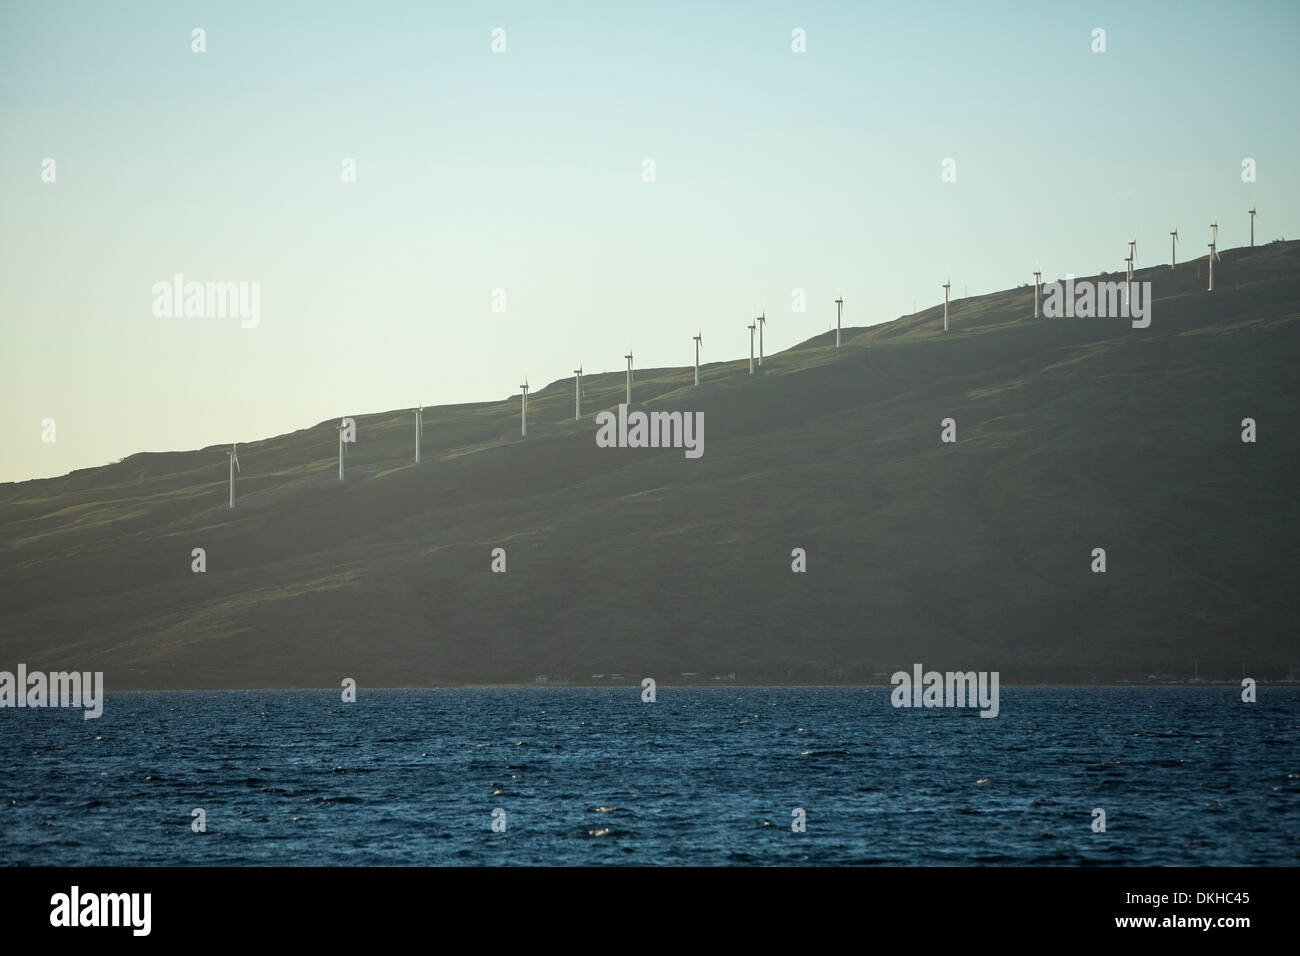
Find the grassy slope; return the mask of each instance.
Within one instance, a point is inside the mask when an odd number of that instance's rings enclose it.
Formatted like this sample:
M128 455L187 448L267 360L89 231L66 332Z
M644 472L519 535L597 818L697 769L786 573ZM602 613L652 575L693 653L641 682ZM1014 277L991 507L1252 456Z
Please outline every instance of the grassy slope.
M852 679L901 664L1000 669L1006 679L1117 677L1190 667L1230 676L1245 661L1263 677L1295 661L1297 347L1300 343L1300 242L1225 252L1214 295L1203 292L1203 262L1139 271L1156 295L1149 330L1115 319L1032 320L1032 286L954 302L949 334L941 334L941 307L847 334L838 352L831 332L770 358L763 375L748 376L746 361L708 365L696 390L690 368L639 370L633 397L647 406L705 412L705 456L694 461L673 450L596 449L593 414L622 400L623 373L587 376L583 422L574 423L571 379L531 393L529 439L518 438L519 400L427 409L423 465L410 464L413 418L409 410L357 416L359 441L348 458L348 482L337 482L334 421L242 447L237 510L228 511L225 449L142 455L59 478L0 486L0 668L105 670L109 687L335 686L346 675L367 686L646 673L668 683L685 670L755 681ZM791 548L808 549L808 574L790 573ZM507 548L508 573L489 573L489 551ZM1091 549L1107 548L1108 574L1089 572ZM939 442L940 419L956 419L959 443ZM191 547L207 549L208 573L190 572ZM1240 420L1258 420L1258 444L1240 442Z

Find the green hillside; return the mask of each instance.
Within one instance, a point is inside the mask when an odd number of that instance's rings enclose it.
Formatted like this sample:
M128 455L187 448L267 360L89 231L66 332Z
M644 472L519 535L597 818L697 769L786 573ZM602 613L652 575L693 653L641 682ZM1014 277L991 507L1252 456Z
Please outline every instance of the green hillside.
M357 415L345 482L336 480L336 420L241 447L236 510L228 510L226 448L144 455L59 478L0 485L0 668L104 670L108 687L336 687L345 675L364 686L588 679L595 673L676 683L684 672L748 682L862 680L904 664L1001 670L1004 681L1118 679L1201 668L1202 676L1281 676L1297 659L1294 573L1297 565L1297 358L1300 354L1300 241L1223 252L1214 294L1204 292L1204 261L1138 270L1136 280L1153 282L1152 325L1135 330L1126 319L1032 319L1033 286L953 301L946 335L940 307L847 333L836 351L833 331L768 358L761 375L747 375L747 360L705 365L698 390L690 367L638 370L633 397L641 407L704 412L704 456L690 461L678 450L596 448L594 413L623 401L623 372L586 376L583 421L574 422L571 377L530 393L528 439L519 438L519 400L426 409L422 464L412 464L414 415L408 410ZM806 548L808 573L791 573L791 549ZM507 573L489 571L494 547L507 550ZM957 443L940 442L940 420L955 419ZM1106 548L1107 573L1090 572L1094 547ZM193 547L206 549L207 573L191 572ZM1258 422L1258 442L1241 442L1244 417Z

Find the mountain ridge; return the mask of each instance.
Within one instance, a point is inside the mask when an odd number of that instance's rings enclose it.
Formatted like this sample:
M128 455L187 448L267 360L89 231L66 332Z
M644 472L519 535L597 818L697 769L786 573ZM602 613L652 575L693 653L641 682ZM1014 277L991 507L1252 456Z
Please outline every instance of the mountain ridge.
M367 687L589 679L591 674L647 675L668 684L686 671L756 683L865 680L896 666L1001 670L1005 680L1126 680L1200 661L1202 674L1279 676L1294 662L1295 468L1296 347L1300 316L1300 242L1223 250L1214 293L1205 293L1199 261L1138 270L1134 280L1153 282L1152 327L1134 330L1126 319L1032 319L1033 285L952 301L945 335L940 304L888 323L844 330L838 351L831 330L774 355L751 377L747 358L702 366L699 390L690 367L637 370L632 395L637 407L704 412L704 456L690 461L675 449L597 449L593 415L624 400L623 372L586 375L582 422L574 423L572 377L530 392L528 439L519 438L519 399L426 408L421 465L414 465L411 410L353 414L359 433L338 483L334 420L241 445L235 511L227 509L226 447L135 454L113 464L0 487L0 668L104 670L110 688L335 687L346 676ZM1258 421L1258 443L1240 441L1242 418ZM1107 573L1091 573L1092 548L1106 548ZM807 573L790 572L793 548L807 549ZM206 549L207 573L190 571L192 548ZM489 570L494 547L507 550L507 573ZM955 419L957 442L940 442L942 419Z

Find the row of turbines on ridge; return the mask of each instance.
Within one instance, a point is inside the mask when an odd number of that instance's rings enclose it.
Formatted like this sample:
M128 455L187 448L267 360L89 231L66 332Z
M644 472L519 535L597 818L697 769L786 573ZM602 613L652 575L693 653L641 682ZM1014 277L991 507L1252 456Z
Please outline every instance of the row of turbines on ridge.
M763 367L763 331L766 321L764 308L747 327L750 333L749 374L754 374L756 366L754 346L755 331L758 335L757 368ZM1217 230L1219 226L1217 219L1210 226L1208 291L1214 291L1213 264L1219 257L1217 250ZM1136 261L1137 235L1128 241L1129 255L1123 260L1126 264L1126 290L1131 284ZM230 480L229 508L234 509L234 483L236 471L240 470L236 443L229 452ZM414 462L420 464L423 409L421 404L415 410L415 441ZM584 394L582 383L584 372L581 366L575 370L575 420L581 420L581 401ZM344 480L344 462L346 454L345 427L341 423L338 428L339 481ZM842 294L837 293L836 306L835 349L841 346L842 315L844 300ZM626 359L626 402L630 407L633 381L633 353L630 346ZM527 403L529 388L527 380L520 387L522 392L521 413L521 436L527 437ZM700 386L700 352L702 345L702 329L692 338L695 344L694 385ZM1034 270L1034 318L1040 317L1041 266ZM949 275L943 284L944 295L943 332L949 331L948 312L951 284ZM1171 230L1171 270L1176 264L1176 245L1179 240L1179 229ZM1257 212L1253 205L1250 211L1250 248L1254 247L1254 223Z

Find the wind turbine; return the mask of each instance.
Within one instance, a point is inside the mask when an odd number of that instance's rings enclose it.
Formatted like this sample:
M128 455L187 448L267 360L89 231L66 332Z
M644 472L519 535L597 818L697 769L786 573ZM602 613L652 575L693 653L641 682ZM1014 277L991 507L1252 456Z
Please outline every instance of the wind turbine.
M1252 204L1252 208L1248 211L1251 218L1250 223L1250 247L1254 248L1254 225L1255 217L1257 214L1256 210Z
M628 363L626 376L627 384L627 405L631 407L631 388L633 377L633 354L629 345L629 352L624 356Z
M1034 299L1034 317L1039 318L1039 302L1041 279L1041 266L1036 263L1036 268L1033 274L1035 278Z
M948 332L948 305L949 291L951 286L950 281L950 274L949 274L943 286L945 292L944 309L944 331Z
M1212 240L1209 244L1209 254L1208 258L1209 264L1209 280L1208 291L1213 291L1213 269L1214 261L1220 258L1217 253L1216 242Z
M338 436L339 458L339 472L338 476L340 481L344 481L344 459L346 452L346 444L344 441L344 426L342 422L337 426Z
M422 402L415 411L416 415L415 450L414 462L418 464L421 460L422 411Z
M840 348L841 328L843 298L841 292L837 288L837 298L835 302L837 306L836 335L835 348Z
M581 409L582 383L583 370L580 364L579 369L574 370L575 378L575 420L581 420Z
M230 460L230 485L229 508L232 509L235 507L234 500L234 478L236 469L239 469L239 464L236 444L232 442L232 449L227 453Z
M1125 301L1128 302L1131 291L1131 285L1133 269L1134 257L1131 255L1125 259L1126 265L1126 276Z
M1178 227L1177 225L1174 231L1170 232L1171 240L1171 262L1170 266L1172 270L1176 263L1176 243L1178 240Z
M752 321L748 328L751 334L750 338L751 352L749 362L749 373L753 375L754 369L754 333L756 326Z
M521 410L521 431L522 437L526 437L527 431L527 398L529 387L527 380L520 387L522 391Z
M758 332L759 334L759 351L758 364L761 368L763 364L763 330L765 326L765 307L763 311L756 320L759 324Z
M693 339L695 343L695 386L698 387L700 383L699 366L699 356L702 343L702 329L699 329Z

